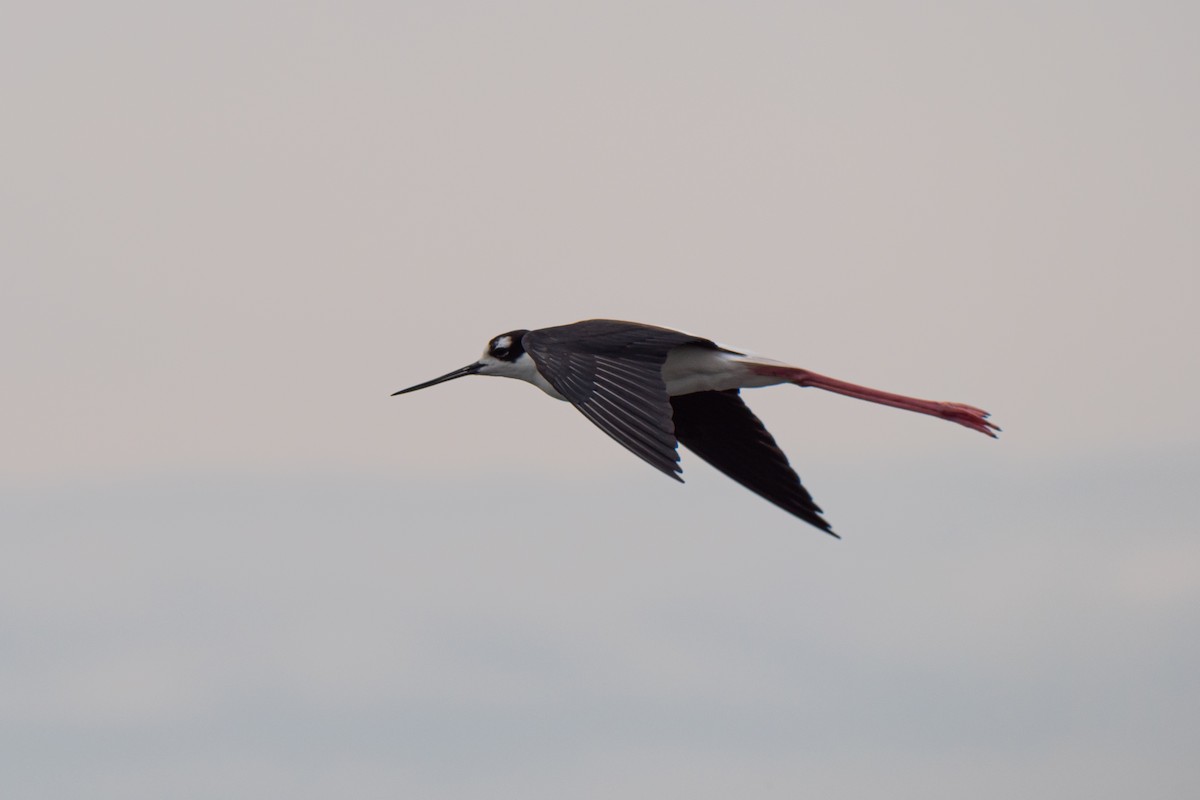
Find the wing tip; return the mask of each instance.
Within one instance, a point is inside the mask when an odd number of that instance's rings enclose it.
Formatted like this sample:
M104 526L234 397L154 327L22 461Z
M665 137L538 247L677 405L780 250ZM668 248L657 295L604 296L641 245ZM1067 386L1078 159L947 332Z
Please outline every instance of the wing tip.
M836 539L841 540L841 536L833 530L831 523L820 516L820 511L818 508L815 513L811 512L802 514L803 513L792 512L797 517Z

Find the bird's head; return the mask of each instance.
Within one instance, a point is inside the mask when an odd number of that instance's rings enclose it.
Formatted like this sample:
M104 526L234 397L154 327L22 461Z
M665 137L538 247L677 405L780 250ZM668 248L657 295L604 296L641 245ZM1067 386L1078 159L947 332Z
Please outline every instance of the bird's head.
M528 330L519 329L498 335L492 338L479 361L477 374L498 375L516 377L519 371L518 363L526 353L521 341Z

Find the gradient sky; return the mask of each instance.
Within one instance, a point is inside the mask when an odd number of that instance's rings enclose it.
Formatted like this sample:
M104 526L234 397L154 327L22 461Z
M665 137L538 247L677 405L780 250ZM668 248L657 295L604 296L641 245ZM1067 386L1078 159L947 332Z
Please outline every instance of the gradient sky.
M6 10L0 30L0 239L5 407L0 474L0 794L15 798L302 797L797 797L1195 797L1200 785L1192 744L1200 738L1200 545L1197 528L1200 260L1200 8L1184 3L204 3L112 3L25 4ZM881 389L983 405L1006 431L997 443L937 420L785 387L748 394L845 540L823 537L684 455L684 488L652 472L566 406L514 381L469 379L397 399L390 392L473 361L493 334L599 316L665 324Z

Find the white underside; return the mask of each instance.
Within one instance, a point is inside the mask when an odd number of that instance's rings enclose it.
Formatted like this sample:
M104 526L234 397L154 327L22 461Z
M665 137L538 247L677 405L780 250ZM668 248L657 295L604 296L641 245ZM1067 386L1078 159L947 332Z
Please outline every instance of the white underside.
M756 374L749 367L754 364L782 365L782 363L768 358L692 345L684 345L671 351L663 367L663 375L669 395L673 396L705 391L720 391L741 388L754 388L778 384L786 382L781 378Z
M761 387L786 382L781 378L755 374L749 367L754 364L782 365L782 363L768 358L692 345L683 345L671 351L663 367L663 374L668 394L672 396L698 392ZM485 355L480 374L515 378L531 383L556 399L565 400L538 371L532 359L525 353L514 362L502 362Z

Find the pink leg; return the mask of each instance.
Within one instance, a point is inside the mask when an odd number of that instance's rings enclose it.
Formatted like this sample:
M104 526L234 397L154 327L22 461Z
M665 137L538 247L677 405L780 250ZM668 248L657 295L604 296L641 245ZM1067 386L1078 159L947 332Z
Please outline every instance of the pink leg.
M965 404L925 400L886 392L834 379L802 369L769 365L755 365L753 369L756 373L783 378L801 387L810 386L856 398L934 416L952 421L995 438L1000 428L987 420L988 412Z

